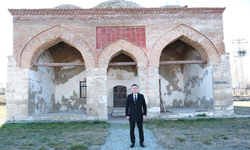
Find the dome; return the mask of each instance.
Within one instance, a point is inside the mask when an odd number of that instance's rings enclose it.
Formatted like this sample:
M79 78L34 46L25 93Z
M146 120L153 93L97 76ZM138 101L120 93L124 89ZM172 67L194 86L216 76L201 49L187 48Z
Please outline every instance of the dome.
M143 7L135 3L129 1L121 0L108 0L110 1L103 2L93 8L143 8Z
M167 5L160 7L163 8L178 8L187 7L187 5L183 6L177 5Z
M83 9L81 7L69 4L64 4L54 7L56 9Z

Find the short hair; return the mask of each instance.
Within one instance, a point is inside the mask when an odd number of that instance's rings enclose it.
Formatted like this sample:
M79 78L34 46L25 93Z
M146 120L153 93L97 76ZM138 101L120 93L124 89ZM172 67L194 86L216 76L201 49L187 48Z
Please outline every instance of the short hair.
M134 84L130 87L136 86L138 89L138 85L136 84Z

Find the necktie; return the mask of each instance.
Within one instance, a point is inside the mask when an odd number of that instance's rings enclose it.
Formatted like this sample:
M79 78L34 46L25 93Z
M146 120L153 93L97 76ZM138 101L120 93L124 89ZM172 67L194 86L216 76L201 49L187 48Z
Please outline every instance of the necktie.
M135 103L137 102L136 95L134 95L134 99Z

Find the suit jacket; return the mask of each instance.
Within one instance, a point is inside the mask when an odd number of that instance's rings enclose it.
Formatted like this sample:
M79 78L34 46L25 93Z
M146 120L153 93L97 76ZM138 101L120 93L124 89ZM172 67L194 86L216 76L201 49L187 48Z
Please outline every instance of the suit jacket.
M126 116L130 116L130 121L143 121L143 115L147 115L147 107L146 105L144 96L142 94L138 93L137 97L137 101L135 104L133 97L133 92L131 95L130 93L127 97L125 110Z

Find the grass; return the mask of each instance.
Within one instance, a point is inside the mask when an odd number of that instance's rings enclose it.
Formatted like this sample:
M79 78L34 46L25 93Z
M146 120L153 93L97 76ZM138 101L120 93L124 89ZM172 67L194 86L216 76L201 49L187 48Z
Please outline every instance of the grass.
M105 143L105 140L108 135L108 129L111 125L106 122L96 121L87 121L85 122L65 122L43 123L12 123L0 125L0 145L1 149L31 149L38 150L56 149L83 150L87 149L92 146L99 147Z
M173 121L169 120L163 120L159 119L155 120L149 120L145 121L146 127L152 131L156 137L158 144L162 145L165 149L188 149L192 150L205 149L218 149L222 150L243 149L250 149L250 118L238 118L218 119L198 118L200 119L189 120L185 119L181 119Z
M183 149L187 150L210 149L216 150L217 149L223 150L244 149L250 149L250 118L213 119L205 118L199 118L191 120L186 119L172 120L174 121L159 119L145 121L146 127L152 131L156 137L158 144L162 145L166 149ZM18 123L20 124L13 123L0 125L0 149L8 150L16 149L45 150L50 149L59 150L63 149L74 150L85 150L91 148L100 149L100 146L104 144L105 139L108 135L109 124L105 122L95 121L87 121L85 122L68 122L46 123ZM5 118L5 107L0 104L0 119ZM119 124L128 130L129 128L128 124Z
M0 119L5 119L6 118L6 114L5 105L4 104L0 104Z

